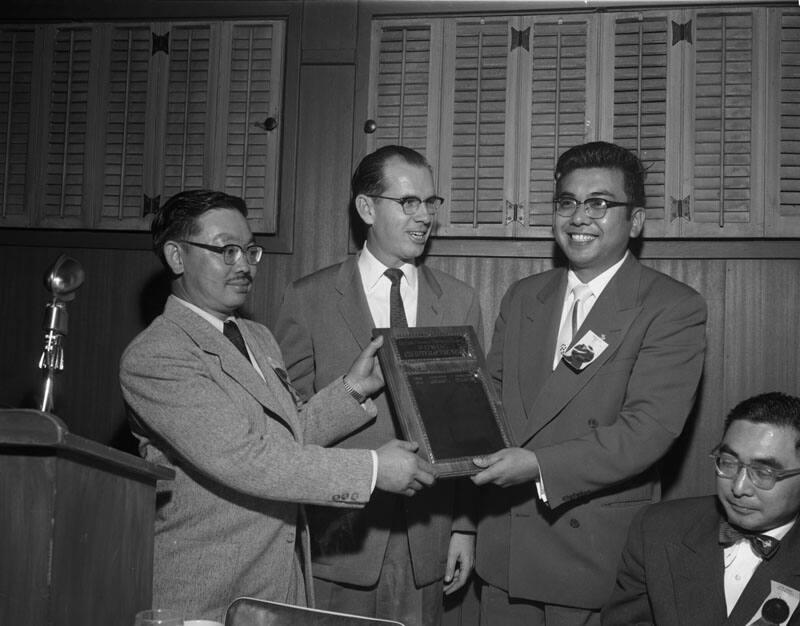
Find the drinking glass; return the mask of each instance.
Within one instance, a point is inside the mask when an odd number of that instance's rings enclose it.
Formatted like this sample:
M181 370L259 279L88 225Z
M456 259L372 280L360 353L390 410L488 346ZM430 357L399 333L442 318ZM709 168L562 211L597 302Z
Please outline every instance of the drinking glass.
M184 622L183 617L176 611L169 609L153 609L141 611L135 616L134 626L183 626Z

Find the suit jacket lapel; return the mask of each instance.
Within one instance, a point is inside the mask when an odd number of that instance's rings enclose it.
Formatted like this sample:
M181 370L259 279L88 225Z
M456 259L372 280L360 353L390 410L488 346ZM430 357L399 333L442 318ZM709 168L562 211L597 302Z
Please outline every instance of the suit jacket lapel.
M532 402L526 402L526 410L529 420L522 439L524 443L554 418L569 401L589 382L616 351L641 309L639 300L641 267L633 256L629 257L603 291L576 334L578 339L591 330L609 345L587 368L576 372L562 362L553 371L551 361L545 357L537 367L531 389L539 389L538 395L531 394ZM528 331L546 339L546 344L554 354L566 281L566 273L558 290L552 283L541 292L546 298L545 306L549 308L549 315L539 315ZM524 340L523 345L536 345L536 335ZM520 354L522 366L527 355Z
M345 260L340 267L336 277L335 290L339 294L338 309L345 323L359 346L363 349L368 345L371 339L371 330L374 326L370 311L357 265L357 254Z
M684 537L682 542L665 546L669 562L676 610L681 617L681 623L690 624L719 624L727 615L724 593L724 572L723 551L718 542L718 532L719 516L706 515L696 520Z
M418 268L418 290L417 317L416 326L442 326L443 312L440 305L440 301L442 294L442 289L430 269L421 264Z
M745 624L752 619L770 593L772 581L776 581L800 592L800 530L799 520L781 542L780 548L770 560L762 562L756 569L752 577L743 591L726 624L734 625ZM800 606L793 616L795 621L789 620L791 624L800 622Z
M273 384L265 383L253 366L247 362L229 340L208 322L186 307L170 298L165 306L164 315L179 325L205 353L215 355L219 360L221 369L240 385L245 391L251 395L271 414L287 425L297 438L299 434L298 425L295 420L295 411L287 410L287 406L280 401L283 394L289 395L285 389L277 390L274 384L281 385L260 344L244 325L240 325L240 329L267 380L274 378Z

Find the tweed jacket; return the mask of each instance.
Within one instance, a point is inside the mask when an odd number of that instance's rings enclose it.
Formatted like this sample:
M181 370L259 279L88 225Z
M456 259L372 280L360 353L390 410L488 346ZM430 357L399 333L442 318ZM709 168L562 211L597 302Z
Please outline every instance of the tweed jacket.
M188 618L224 619L225 608L235 597L244 595L304 605L308 590L304 586L298 542L307 541L302 503L361 508L369 499L373 463L368 450L332 451L322 446L365 424L370 416L345 390L340 380L335 380L299 409L272 367L284 367L277 343L265 326L239 319L239 327L266 380L262 379L253 367L220 331L171 296L162 315L132 341L122 356L120 370L122 390L142 455L148 460L175 470L175 480L158 483L155 533L154 606L178 609Z
M368 505L360 511L334 511L314 507L309 512L315 576L338 582L365 586L374 584L378 579L393 519L404 507L414 576L418 585L428 584L443 577L451 530L474 531L474 521L470 513L474 508L473 486L465 479L447 479L420 491L410 499L377 491ZM276 336L281 346L291 378L303 396L307 397L332 381L343 363L350 361L369 343L374 326L355 257L351 257L340 264L328 267L294 282L287 290L276 327ZM466 284L443 272L420 265L419 272L417 326L473 325L480 337L482 333L480 305L475 291ZM400 435L387 394L383 392L374 399L379 412L376 421L337 442L339 448L365 447L375 448ZM453 521L454 510L459 513Z
M552 368L568 272L561 268L524 278L510 287L502 302L486 364L497 385L515 444L536 452L548 503L539 500L535 486L529 483L503 489L492 485L482 490L482 513L477 540L477 571L484 580L518 598L587 609L600 608L610 593L627 528L635 512L661 496L656 464L679 434L692 407L702 369L705 346L706 305L700 295L686 285L646 267L630 254L596 301L575 336L579 340L591 330L608 344L584 370L574 370L563 362Z
M731 613L727 616L724 586L723 548L718 543L719 522L725 515L715 495L659 503L641 511L633 521L620 563L617 579L611 598L601 614L604 626L656 625L661 626L744 626L760 613L763 602L769 597L772 580L800 592L800 524L796 523L783 539L776 555L758 566ZM795 609L788 622L789 626L800 626L800 609Z

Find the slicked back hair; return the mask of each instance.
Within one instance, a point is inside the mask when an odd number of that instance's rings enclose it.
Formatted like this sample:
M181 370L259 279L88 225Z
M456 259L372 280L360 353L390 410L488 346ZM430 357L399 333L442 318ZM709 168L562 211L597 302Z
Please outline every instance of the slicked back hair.
M415 150L404 146L394 145L384 146L365 156L356 167L351 180L351 202L359 195L382 194L385 190L384 181L385 177L384 172L386 162L394 157L400 158L411 165L427 168L432 173L432 168L424 156Z
M556 182L557 194L560 193L563 178L577 169L598 168L616 169L622 172L624 180L624 186L628 202L632 203L634 207L645 207L645 191L644 187L645 171L639 158L627 149L612 143L597 141L576 146L565 151L558 159L554 175ZM628 215L630 216L633 209L629 209Z
M154 251L164 264L168 268L163 250L164 244L170 240L174 241L188 239L199 231L197 223L198 218L208 211L215 209L231 209L239 211L243 216L247 217L247 208L244 199L221 192L203 189L178 192L167 200L157 211L151 223L151 229Z

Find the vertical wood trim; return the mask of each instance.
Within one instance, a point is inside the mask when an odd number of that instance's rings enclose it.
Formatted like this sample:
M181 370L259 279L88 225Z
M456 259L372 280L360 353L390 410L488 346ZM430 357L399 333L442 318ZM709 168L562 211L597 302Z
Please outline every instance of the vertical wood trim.
M89 83L87 114L86 149L83 188L83 204L82 225L89 227L97 227L101 221L102 213L105 169L103 165L105 158L106 136L106 122L108 106L108 89L110 82L110 73L112 24L101 24L93 27L90 63L96 69Z
M376 149L376 131L370 134L366 133L363 128L364 123L369 119L377 121L378 105L378 92L377 88L380 69L380 52L383 24L378 21L372 21L369 54L369 64L367 98L367 106L366 117L355 122L356 135L364 138L365 145L363 150L355 149L355 159L359 160Z
M587 54L586 99L586 141L603 140L613 142L615 37L615 15L607 13L599 14L587 18Z
M507 87L507 107L511 107L514 112L512 123L506 123L506 159L504 159L504 169L512 175L504 200L517 204L516 221L512 224L514 236L524 235L528 219L529 189L530 181L532 105L531 101L532 79L532 63L534 31L534 19L529 17L518 17L511 20L511 25L519 31L530 29L530 50L519 47L510 53ZM518 222L521 216L525 217L523 223Z
M148 77L145 130L145 161L143 174L144 180L143 188L144 194L151 198L161 196L161 203L167 199L163 197L164 185L164 167L168 102L169 63L170 55L163 52L158 52L150 57ZM166 22L151 23L151 32L159 35L168 34L171 48L173 44L171 24Z
M228 90L230 75L231 45L233 22L209 22L209 65L207 93L206 129L213 131L207 133L204 145L203 178L205 185L213 189L224 189L224 178L227 150L226 142L228 110Z
M675 154L680 163L680 180L679 184L680 194L676 198L690 197L690 205L693 209L696 199L694 188L694 147L693 143L695 128L695 106L696 92L694 79L696 71L696 39L697 11L692 10L680 11L678 22L685 24L691 20L692 43L682 41L674 46L682 48L681 59L681 76L680 87L681 99L678 104L680 111L680 124L677 130L680 137L680 151ZM681 234L685 234L684 220L679 220Z
M443 63L436 60L443 59L443 33L442 20L436 19L430 23L430 46L428 68L428 111L426 131L426 157L431 165L435 168L434 175L434 185L438 187L438 181L441 159L441 153L446 142L442 141L438 131L442 128L443 99L442 94L443 72Z
M441 146L440 150L437 176L439 193L445 198L444 206L437 217L435 233L450 224L450 211L452 195L452 169L454 109L455 91L455 69L456 25L454 19L443 19L440 27L441 37L441 49L442 69L440 77L441 92L440 115L440 120L437 138Z
M684 167L686 148L685 142L689 138L684 136L684 111L693 110L693 103L687 103L685 70L686 62L683 50L684 41L674 45L671 42L672 21L681 22L686 19L684 11L668 11L666 15L667 27L667 79L665 192L666 221L665 236L677 236L681 230L681 219L670 220L672 198L679 199L685 197L687 188Z
M36 130L32 133L29 147L31 155L26 197L31 217L31 224L38 225L43 217L43 204L47 166L47 157L49 94L49 86L52 74L54 45L56 26L48 24L37 28L33 72L34 77L31 96L32 103L31 126Z
M766 53L762 62L766 65L759 68L765 75L765 97L761 102L765 109L764 158L764 176L765 236L779 236L779 214L780 172L779 168L780 150L780 51L781 39L780 34L781 12L776 9L767 9L767 21Z
M764 235L766 182L765 173L767 123L767 86L769 82L768 51L767 53L769 36L766 9L755 7L752 11L753 55L751 65L752 73L751 130L750 195L751 199L750 212L750 220L754 237Z

